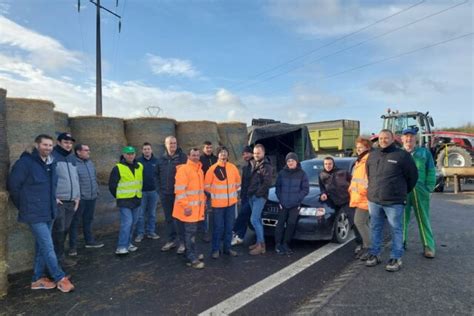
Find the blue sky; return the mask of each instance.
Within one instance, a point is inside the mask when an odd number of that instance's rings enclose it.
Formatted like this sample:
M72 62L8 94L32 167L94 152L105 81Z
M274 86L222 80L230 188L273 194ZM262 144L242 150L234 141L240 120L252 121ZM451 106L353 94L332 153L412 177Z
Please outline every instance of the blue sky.
M249 121L253 118L262 117L297 123L344 118L360 120L363 133L377 131L381 126L380 116L387 109L430 111L439 127L455 126L474 121L473 35L359 69L354 68L473 32L473 5L471 1L339 1L335 0L275 1L221 1L203 0L185 1L119 0L119 6L115 8L115 0L102 0L101 4L122 15L122 32L118 34L118 20L102 11L102 48L104 91L104 115L124 117L147 116L147 106L159 106L162 110L160 115L181 120ZM88 115L95 113L95 8L89 1L81 0L81 13L77 12L77 0L0 0L0 87L7 88L9 96L51 99L59 110L74 115Z

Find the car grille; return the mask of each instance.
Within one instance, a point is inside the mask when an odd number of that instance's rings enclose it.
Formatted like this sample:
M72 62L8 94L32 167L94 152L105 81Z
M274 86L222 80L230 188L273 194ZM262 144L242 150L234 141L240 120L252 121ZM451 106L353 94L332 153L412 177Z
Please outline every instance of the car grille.
M271 205L267 205L264 211L265 213L272 214L278 214L279 210L279 209L278 205L274 204L269 204Z

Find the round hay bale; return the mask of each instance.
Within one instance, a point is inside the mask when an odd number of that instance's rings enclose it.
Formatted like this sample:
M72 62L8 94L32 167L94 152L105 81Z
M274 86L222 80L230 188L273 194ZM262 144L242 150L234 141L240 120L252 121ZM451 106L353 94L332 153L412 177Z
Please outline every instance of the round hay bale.
M165 149L164 145L164 141L166 137L171 135L175 136L176 120L165 118L156 118L150 117L148 118L143 118L129 119L124 121L125 127L125 133L128 144L140 150L144 142L148 142L152 144L155 156L159 157L163 154Z
M71 132L69 124L69 117L67 113L56 111L54 111L54 115L55 129L56 135L58 135L64 132Z
M204 141L210 141L216 148L219 144L219 136L216 122L206 121L186 121L182 122L178 122L176 129L176 135L178 143L178 147L182 148L185 153L190 149L194 147L201 148Z
M242 150L245 145L247 145L248 141L247 127L245 123L237 122L229 122L225 123L218 123L218 131L220 139L221 144L227 147L229 150L230 158L229 156L230 161L242 166L244 162L241 156Z
M12 98L6 98L6 111L7 141L9 152L9 157L10 165L13 165L23 151L29 148L33 145L34 139L38 134L46 134L54 136L54 103L49 101L32 99Z
M0 192L0 297L1 297L7 294L8 285L7 274L7 237L8 233L7 224L7 210L8 194L5 192Z
M7 140L6 127L6 95L7 91L0 88L0 190L4 190L6 187L6 180L8 172L8 163L9 159L8 152Z
M108 183L108 179L111 171L114 166L118 161L121 154L121 149L126 144L126 140L124 132L124 124L123 119L110 117L83 116L81 117L71 117L70 122L71 132L77 143L88 144L91 149L91 158L94 162L97 170L97 174L99 182L104 184Z

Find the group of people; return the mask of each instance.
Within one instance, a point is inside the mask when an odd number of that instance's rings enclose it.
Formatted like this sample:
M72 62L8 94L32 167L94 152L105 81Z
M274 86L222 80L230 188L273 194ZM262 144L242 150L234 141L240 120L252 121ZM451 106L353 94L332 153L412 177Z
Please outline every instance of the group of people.
M145 238L155 240L160 238L156 231L156 208L160 199L165 218L166 240L160 251L167 252L176 248L176 253L185 255L187 265L196 269L204 269L204 255L196 252L196 236L201 231L203 241L211 242L210 258L217 259L222 255L239 256L232 246L243 244L249 221L253 226L256 237L255 243L249 246L249 255L260 255L266 252L264 230L261 217L273 179L273 168L263 145L245 146L241 152L245 164L240 171L229 159L229 149L220 146L214 155L213 144L206 140L201 148L191 148L185 153L180 149L174 136L167 136L164 142L165 152L159 157L155 157L151 143L144 142L141 156L137 158L136 148L129 146L123 147L120 159L111 171L108 186L120 212L120 228L115 255L125 255L138 249L137 245ZM357 237L356 257L366 261L366 266L374 266L380 263L384 222L386 217L392 231L392 250L386 271L399 271L406 241L411 209L415 210L426 258L433 258L435 253L434 241L429 218L429 200L435 184L434 160L428 150L416 146L416 129L403 130L403 149L396 147L391 130L381 130L379 137L379 148L373 149L370 140L359 138L356 142L357 160L351 173L338 169L331 157L324 158L324 169L319 175L320 201L338 210L344 209L351 217ZM95 167L90 158L90 147L84 144L77 144L70 133L61 133L54 147L52 136L37 135L33 151L24 152L12 168L8 183L11 199L19 211L18 220L28 224L35 239L35 259L31 289L57 289L68 293L75 288L61 267L76 264L71 258L77 257L77 229L82 220L85 248L102 248L104 244L96 240L92 232L92 225L98 190ZM296 226L302 201L309 192L308 176L302 168L297 155L291 152L286 155L286 165L278 174L274 188L279 201L279 214L274 236L276 253L291 255L290 245ZM65 243L69 234L69 250L65 256Z

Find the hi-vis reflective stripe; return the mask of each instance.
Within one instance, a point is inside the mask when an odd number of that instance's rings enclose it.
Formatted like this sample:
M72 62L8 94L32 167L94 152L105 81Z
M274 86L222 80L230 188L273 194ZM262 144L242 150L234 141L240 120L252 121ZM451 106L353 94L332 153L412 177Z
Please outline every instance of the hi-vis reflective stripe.
M139 192L142 190L132 189L117 189L117 194L124 193L132 193Z
M129 186L133 185L142 184L142 181L136 180L138 181L134 181L120 182L118 183L118 187L125 186Z
M211 198L214 199L224 199L238 197L238 193L236 192L232 192L234 193L226 194L227 193L221 194L215 194L211 193Z
M186 185L175 185L175 190L185 190L186 189Z
M202 190L195 190L193 191L188 191L186 192L175 196L175 200L179 200L188 197L186 196L202 194L205 192Z
M176 195L175 200L180 200L187 197L187 195L185 194L179 194L181 195Z
M354 178L353 177L351 181L358 183L367 184L368 182L368 180L366 179Z
M188 203L189 206L200 205L205 204L205 202L203 201L192 201Z
M233 187L237 187L241 185L239 184L230 184L226 185L228 184L220 185L214 184L210 185L208 184L204 187L208 188L223 189L228 189L226 188L232 189Z
M185 193L188 195L194 195L204 193L204 191L202 190L196 190L192 191L186 191Z

